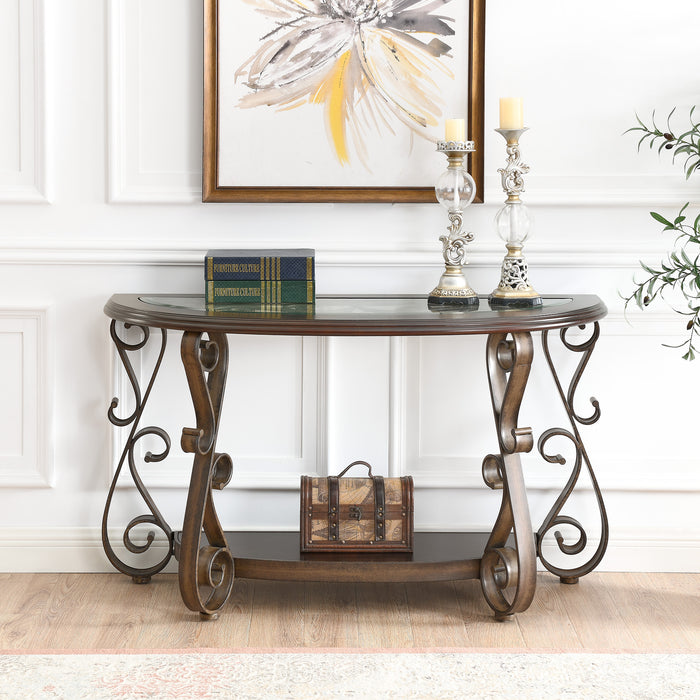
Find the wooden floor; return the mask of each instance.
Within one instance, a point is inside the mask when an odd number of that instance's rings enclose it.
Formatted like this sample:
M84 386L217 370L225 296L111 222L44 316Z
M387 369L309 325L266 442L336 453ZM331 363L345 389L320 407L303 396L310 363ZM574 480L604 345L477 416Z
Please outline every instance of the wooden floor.
M278 647L335 647L402 648L469 647L572 650L700 650L700 574L593 573L576 585L564 585L549 574L540 574L535 600L529 610L504 623L496 622L483 599L478 581L420 584L306 584L237 580L230 601L218 620L206 622L184 608L175 575L159 575L149 585L136 585L120 574L0 574L0 649L128 649Z

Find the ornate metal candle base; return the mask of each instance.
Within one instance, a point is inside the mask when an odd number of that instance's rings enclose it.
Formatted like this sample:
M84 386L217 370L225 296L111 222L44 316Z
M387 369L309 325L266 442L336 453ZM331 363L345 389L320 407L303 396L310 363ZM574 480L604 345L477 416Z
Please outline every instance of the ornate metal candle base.
M506 243L507 253L502 263L500 283L489 297L489 305L497 307L533 307L542 305L541 297L530 284L528 278L528 266L522 252L522 246L529 233L530 220L526 207L519 198L524 189L523 173L529 172L529 166L520 160L519 139L527 129L496 129L507 141L507 166L498 170L501 176L502 186L507 195L506 203L496 216L496 224L500 235Z
M528 267L520 248L507 246L507 253L502 263L501 280L498 286L489 297L489 302L492 307L533 307L542 305L542 299L537 291L529 284L527 275Z
M428 297L428 308L463 307L478 307L479 301L478 296L469 285L462 271L461 265L451 265L446 263L444 272L441 276L437 286L431 292Z
M462 233L463 218L462 209L471 203L475 194L475 185L473 179L464 169L464 155L475 150L473 141L438 141L437 150L446 154L448 161L448 168L440 177L435 189L438 201L447 209L450 224L447 228L449 234L440 236L445 267L437 285L428 295L428 307L434 309L478 307L479 300L477 295L468 283L462 269L466 262L466 245L474 239L473 233Z

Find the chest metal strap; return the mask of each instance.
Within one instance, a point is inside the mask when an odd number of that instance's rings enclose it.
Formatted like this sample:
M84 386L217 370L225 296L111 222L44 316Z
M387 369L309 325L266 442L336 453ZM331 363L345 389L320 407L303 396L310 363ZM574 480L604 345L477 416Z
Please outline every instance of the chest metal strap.
M328 477L328 487L329 491L328 500L328 512L329 534L329 539L337 541L339 537L339 512L340 508L339 501L339 478L335 476Z
M385 489L384 478L381 476L373 476L375 508L375 541L385 541Z

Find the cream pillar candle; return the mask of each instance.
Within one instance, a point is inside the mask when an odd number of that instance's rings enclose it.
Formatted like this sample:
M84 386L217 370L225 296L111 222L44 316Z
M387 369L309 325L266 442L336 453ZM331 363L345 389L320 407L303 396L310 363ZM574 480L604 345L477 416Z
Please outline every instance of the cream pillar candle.
M447 119L445 125L445 141L465 141L465 119Z
M504 97L499 99L500 114L499 125L501 129L522 129L524 125L523 114L523 98Z

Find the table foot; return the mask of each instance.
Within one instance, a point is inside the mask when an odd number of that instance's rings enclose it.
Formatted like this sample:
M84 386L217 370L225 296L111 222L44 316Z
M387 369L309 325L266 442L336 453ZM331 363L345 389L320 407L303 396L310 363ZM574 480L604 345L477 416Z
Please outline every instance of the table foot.
M134 584L142 585L149 584L151 581L151 576L144 576L136 575L131 577Z
M482 468L484 480L490 488L502 490L501 507L481 561L480 575L483 594L499 620L526 609L532 601L536 584L536 556L528 503L524 483L519 453L530 451L533 445L532 429L517 427L519 410L529 374L533 355L532 339L529 333L513 333L509 341L507 333L489 335L487 346L487 368L500 454L486 456ZM505 546L512 534L516 547Z
M600 333L599 325L596 321L591 337L578 344L570 342L566 336L568 328L561 329L559 334L561 342L567 350L581 354L581 358L565 394L550 353L548 331L542 331L542 343L547 362L569 420L572 430L561 428L551 428L543 433L538 442L538 452L548 463L566 464L566 460L562 455L547 452L546 446L549 440L555 437L565 437L574 447L574 458L570 476L563 490L548 513L536 534L537 555L548 570L560 578L561 582L569 584L576 583L580 577L592 571L602 560L608 544L608 520L601 492L577 425L589 425L595 423L601 415L599 403L593 396L590 400L594 411L589 417L581 417L574 408L575 393L584 370L591 356ZM556 565L547 558L543 551L544 536L555 527L568 526L577 532L577 540L569 544L559 529L554 530L553 534L560 552L569 556L583 554L588 542L588 536L582 524L577 519L560 513L575 488L584 464L590 477L600 517L600 539L596 549L585 562L569 568Z
M199 615L201 620L204 621L212 621L218 619L219 615L219 613L218 612L212 613L200 612Z
M131 428L115 472L108 494L102 520L102 539L105 552L112 565L119 571L132 577L135 583L146 583L166 566L173 554L173 532L160 512L141 479L136 464L136 448L140 440L147 436L155 436L163 442L163 448L160 453L146 452L142 460L147 463L162 461L168 456L170 449L170 439L166 431L159 427L151 426L138 429L139 423L157 376L165 352L167 337L165 329L161 329L161 348L145 391L142 396L138 380L128 354L140 350L149 342L150 328L137 325L142 337L138 342L129 342L120 337L117 331L117 322L113 320L110 326L110 334L125 370L134 395L134 409L130 415L120 418L115 411L119 405L119 398L113 398L108 413L108 419L114 426ZM123 561L117 554L112 546L109 535L108 520L115 489L123 467L127 461L134 485L143 499L149 512L133 518L127 525L122 536L123 543L128 552L137 555L147 554L156 538L155 530L147 530L145 543L137 543L132 538L134 528L145 525L156 526L167 538L168 547L160 561L141 567ZM128 330L132 325L124 323L124 328Z
M223 489L231 479L233 467L231 459L227 454L214 452L228 366L228 342L225 334L209 333L208 340L203 339L203 333L184 332L181 345L181 355L196 415L196 428L183 428L181 443L183 451L194 454L192 473L179 548L179 583L183 600L189 609L200 613L203 618L213 619L229 598L234 580L234 562L214 506L211 489Z

